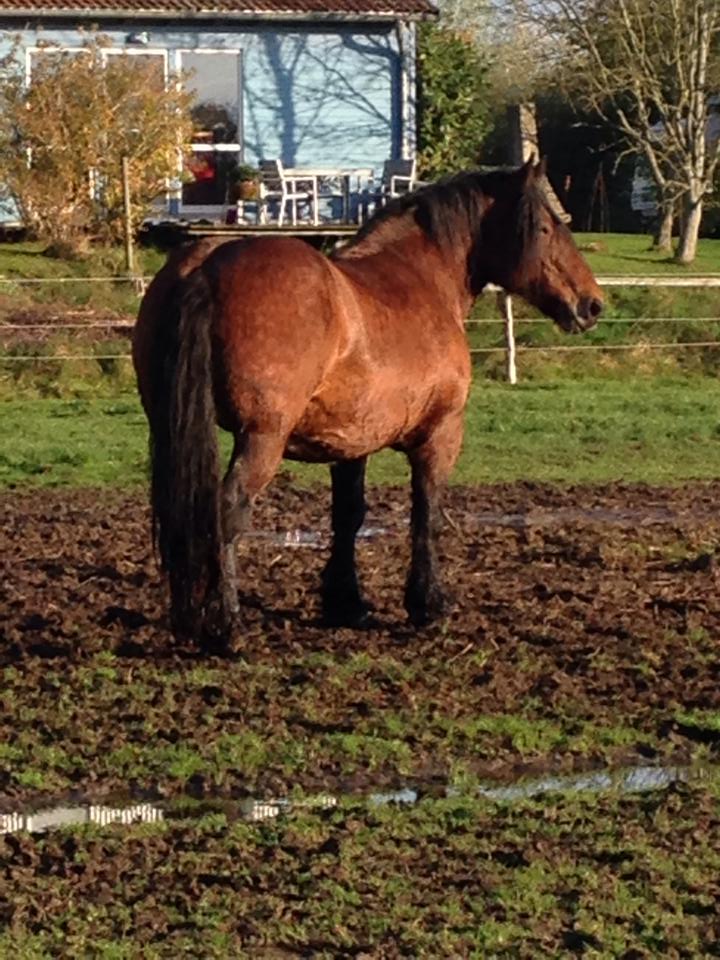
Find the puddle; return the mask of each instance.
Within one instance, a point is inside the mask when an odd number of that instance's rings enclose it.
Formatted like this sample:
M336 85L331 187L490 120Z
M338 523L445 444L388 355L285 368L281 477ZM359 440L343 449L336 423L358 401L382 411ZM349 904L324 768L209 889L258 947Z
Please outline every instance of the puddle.
M225 813L229 820L239 819L251 822L271 820L297 810L329 810L346 800L359 800L371 807L391 805L412 806L424 796L419 789L404 788L396 791L376 792L361 796L322 794L299 799L283 798L260 800L250 797L239 800L208 798L202 801L189 801L185 798L158 803L138 803L126 806L80 805L59 806L30 812L14 812L0 815L0 834L23 832L41 833L64 827L91 824L102 826L117 824L155 823L167 820L192 820L212 811ZM586 773L525 779L506 785L481 784L477 789L478 796L499 803L514 803L551 793L571 796L582 793L614 792L624 794L661 790L677 783L701 783L711 777L714 769L686 766L633 766L612 771L604 770ZM448 788L443 791L432 790L432 796L458 797L469 795L469 791Z
M638 508L609 508L605 507L541 509L512 513L483 512L473 516L483 526L544 527L580 522L632 528L654 525L664 525L692 518L693 522L715 520L716 516L709 512L694 512L682 514L668 507L659 506Z
M330 545L330 535L319 531L295 530L290 530L282 533L258 530L254 530L244 534L244 539L255 540L260 540L274 545L286 547L306 547L316 549L323 549ZM383 527L365 526L357 533L357 540L369 540L388 535L390 531Z
M0 815L0 834L15 833L22 831L41 833L55 828L88 824L103 826L114 823L128 825L142 822L147 823L158 822L164 819L164 812L161 806L149 803L143 803L119 807L96 805L87 805L59 806L28 813L16 812Z
M548 793L558 793L569 795L585 792L596 793L612 791L626 794L664 789L676 783L701 782L707 774L700 768L679 767L636 766L612 771L600 771L564 776L548 776L505 786L490 786L482 785L478 788L481 796L499 802L510 802L533 798Z
M577 507L557 508L534 508L521 512L509 512L489 511L472 514L455 512L452 517L468 526L474 521L481 527L545 528L571 523L590 523L623 528L633 528L674 524L691 521L696 524L716 521L716 514L710 511L692 511L681 513L669 507L658 506L638 508ZM330 534L316 530L296 530L281 532L254 530L244 535L246 539L262 541L282 547L302 547L314 549L324 549L330 545ZM357 535L359 540L372 540L400 532L381 526L363 526ZM404 531L407 527L407 520L402 527Z

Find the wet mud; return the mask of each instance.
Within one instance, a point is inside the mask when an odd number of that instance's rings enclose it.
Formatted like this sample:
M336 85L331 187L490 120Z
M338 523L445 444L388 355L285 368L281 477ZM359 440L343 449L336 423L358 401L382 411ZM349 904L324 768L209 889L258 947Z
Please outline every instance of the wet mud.
M320 623L317 588L327 546L328 492L301 490L281 479L256 510L254 534L241 547L243 618L239 655L226 660L204 656L168 636L165 595L152 554L145 496L107 491L8 492L0 495L0 816L0 954L34 957L362 957L717 956L720 942L720 786L715 772L697 779L689 770L717 771L720 705L719 483L664 490L634 486L559 489L535 484L450 490L440 553L454 603L445 621L417 632L408 627L400 601L408 558L408 491L371 489L367 535L359 540L359 567L377 622L366 630L327 630ZM48 830L48 808L60 801L69 812L65 829ZM121 794L130 810L111 805Z
M122 785L101 760L127 740L137 744L157 732L170 743L207 744L221 731L340 743L355 735L401 744L400 753L333 760L323 751L290 762L271 756L269 768L239 773L234 789L380 785L444 777L458 758L482 776L547 769L549 754L559 766L585 766L607 753L602 743L584 743L592 727L615 730L604 746L647 759L666 749L680 762L698 741L712 751L719 736L701 717L720 708L720 575L715 553L720 524L715 510L720 484L691 485L678 490L622 486L568 489L531 485L450 490L440 555L454 604L446 620L418 632L409 627L400 602L408 558L407 489L369 491L368 534L359 544L359 564L366 594L375 606L375 623L366 630L326 630L319 621L318 586L328 525L328 492L300 490L281 478L258 507L253 532L240 548L242 620L239 656L226 664L173 641L167 629L166 596L152 555L145 496L107 491L38 491L0 496L1 661L7 673L0 732L12 743L24 706L27 718L45 720L44 743L65 738L77 743L81 759L68 777L56 770L51 786L87 777L112 789ZM0 780L0 793L18 796L33 791L17 783L10 760ZM117 691L94 662L98 656L111 656ZM194 682L202 668L217 671L211 683ZM143 788L158 784L162 772L139 778ZM504 717L505 727L483 720Z

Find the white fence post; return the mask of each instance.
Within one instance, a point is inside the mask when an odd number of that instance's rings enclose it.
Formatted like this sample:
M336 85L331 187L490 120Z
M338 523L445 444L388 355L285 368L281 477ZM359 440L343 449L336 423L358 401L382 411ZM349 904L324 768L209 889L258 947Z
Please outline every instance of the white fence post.
M498 295L498 305L504 320L504 326L506 349L506 361L507 379L509 383L513 385L517 383L516 355L516 349L514 329L514 320L512 306L512 297L505 291L501 291Z

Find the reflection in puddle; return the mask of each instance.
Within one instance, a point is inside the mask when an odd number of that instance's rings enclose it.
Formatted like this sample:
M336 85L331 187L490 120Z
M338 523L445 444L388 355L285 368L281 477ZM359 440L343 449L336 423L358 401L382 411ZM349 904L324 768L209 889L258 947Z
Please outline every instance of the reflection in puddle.
M277 799L266 801L260 801L250 797L244 799L236 805L244 820L255 822L274 818L285 812L303 809L326 810L337 806L338 798L329 794L322 794L298 799Z
M415 804L419 799L419 793L415 790L406 788L401 790L383 793L376 793L372 794L367 798L370 805L406 804Z
M244 539L259 540L275 545L287 547L307 547L321 550L330 544L330 535L319 531L311 531L295 529L284 532L274 532L258 530L249 531L244 535ZM364 526L358 531L357 538L368 540L387 535L389 531L384 527Z
M702 780L704 775L701 769L688 767L669 767L638 766L612 771L600 771L564 776L549 776L504 786L492 786L482 785L478 788L481 796L499 802L518 801L549 793L575 794L583 792L597 793L607 791L626 793L660 790L675 784Z
M103 826L113 823L128 825L141 822L148 823L164 820L164 812L157 804L143 803L122 807L95 805L60 806L29 813L15 812L0 815L0 834L24 831L38 833L61 827L89 824Z
M32 812L16 812L0 815L0 834L24 831L39 833L58 828L88 824L96 825L150 823L171 819L197 819L211 809L221 809L229 818L257 822L274 819L291 811L332 809L342 800L360 799L370 806L413 805L421 799L422 791L407 788L394 791L378 792L360 797L325 794L301 798L219 800L214 808L212 797L192 808L182 797L174 806L172 801L161 804L143 803L126 806L81 805L56 807ZM664 789L676 783L698 783L720 774L715 768L668 766L636 766L612 771L601 771L563 776L545 776L500 786L482 783L476 791L483 798L500 803L513 803L551 793L570 795L613 791L623 794ZM467 796L468 792L449 788L439 795L449 797Z

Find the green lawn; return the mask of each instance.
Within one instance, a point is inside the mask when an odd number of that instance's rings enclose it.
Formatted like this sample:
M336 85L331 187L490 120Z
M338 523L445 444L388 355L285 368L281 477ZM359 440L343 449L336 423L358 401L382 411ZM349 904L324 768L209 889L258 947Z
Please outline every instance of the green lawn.
M99 248L87 259L72 261L61 260L43 255L44 245L36 242L0 243L0 317L9 311L32 304L40 304L57 311L66 308L85 308L131 315L136 313L139 299L131 284L125 281L113 282L111 278L125 276L124 253L120 248L114 249ZM165 259L164 254L153 250L138 250L138 272L151 276L161 267ZM55 278L78 278L72 283L50 282ZM40 278L48 282L30 285L22 280ZM108 277L108 282L85 279Z
M677 264L665 253L659 253L651 248L651 238L646 234L575 233L576 241L586 256L594 272L601 276L673 274L720 274L720 240L704 239L699 240L697 256L694 262L687 266Z
M446 800L425 799L414 808L341 806L321 817L305 812L275 822L251 824L230 820L222 809L209 809L202 818L119 830L77 829L59 834L0 841L6 868L6 901L14 919L0 935L1 956L30 960L64 956L100 960L165 960L183 956L217 960L303 956L329 960L341 957L392 958L536 958L547 957L640 958L717 956L718 781L699 789L683 788L650 795L566 798L554 797L513 807L483 803L464 796Z
M685 378L649 378L565 380L521 384L515 387L488 381L475 382L468 410L464 450L453 480L464 483L497 482L521 479L573 483L619 480L673 483L720 476L720 382L713 378L698 376ZM114 397L65 400L50 398L6 399L0 406L0 484L4 486L117 484L123 487L144 482L147 434L144 416L133 392ZM371 459L370 482L402 482L407 476L404 457L386 451ZM327 468L292 465L288 467L308 482L326 479Z

